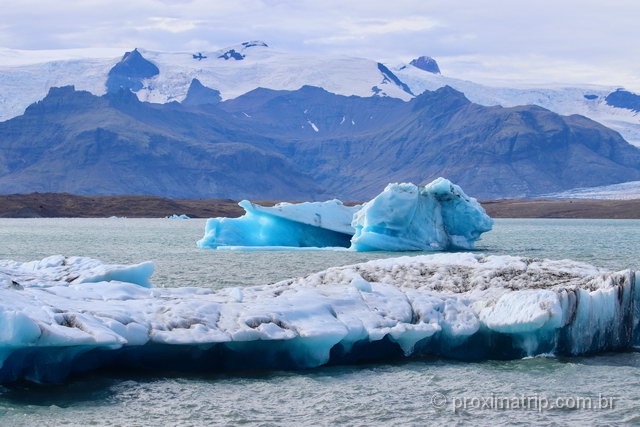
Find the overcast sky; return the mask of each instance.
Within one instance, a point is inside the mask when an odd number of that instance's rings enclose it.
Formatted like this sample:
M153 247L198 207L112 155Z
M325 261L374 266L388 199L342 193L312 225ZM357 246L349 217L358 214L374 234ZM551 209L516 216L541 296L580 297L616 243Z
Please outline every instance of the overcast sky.
M363 0L359 1L303 0L0 0L0 47L19 49L57 49L85 47L121 47L129 50L134 47L167 51L208 51L250 40L263 40L275 49L313 54L341 54L371 58L393 65L423 55L435 57L444 75L482 82L491 79L518 79L539 82L585 83L617 85L640 91L640 1L636 0L475 0Z

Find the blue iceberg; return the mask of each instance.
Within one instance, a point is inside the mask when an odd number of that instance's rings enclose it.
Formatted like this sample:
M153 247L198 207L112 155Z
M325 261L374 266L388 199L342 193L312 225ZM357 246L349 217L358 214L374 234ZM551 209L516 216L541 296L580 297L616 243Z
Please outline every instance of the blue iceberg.
M443 178L439 178L424 187L406 183L388 185L382 193L362 206L346 206L337 200L309 203L281 203L272 207L263 207L245 200L239 204L246 212L241 218L212 218L207 221L204 237L197 243L200 248L275 247L343 247L358 251L426 251L460 249L472 249L482 233L492 229L492 220L476 200L467 196L460 187Z
M352 222L356 233L351 240L351 248L360 251L382 250L386 251L472 249L482 233L492 230L493 222L476 200L467 196L460 187L443 178L439 178L427 185L422 187L410 183L396 184L389 184L381 194L365 204L355 215Z
M377 260L350 266L333 268L302 278L286 280L271 285L213 290L201 288L152 288L148 281L154 267L149 262L130 266L105 265L90 258L53 256L37 262L0 261L0 384L17 381L60 382L70 375L103 368L131 368L161 371L217 371L260 368L290 369L311 368L327 364L367 362L433 355L468 360L520 358L542 354L575 355L632 348L638 342L640 298L636 289L637 272L627 270L616 272L604 271L584 263L462 253L449 253Z
M348 247L353 233L351 223L354 213L359 210L359 206L347 206L337 199L324 202L308 202L295 204L283 202L271 207L265 207L243 200L239 204L246 212L241 218L214 218L207 220L204 237L196 244L202 248L212 248L241 246L262 247Z

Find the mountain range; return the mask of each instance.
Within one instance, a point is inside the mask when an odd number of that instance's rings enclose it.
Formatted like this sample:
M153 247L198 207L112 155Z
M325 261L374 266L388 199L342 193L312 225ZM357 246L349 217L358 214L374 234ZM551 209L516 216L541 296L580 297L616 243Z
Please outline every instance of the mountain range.
M424 57L395 68L363 58L312 58L274 52L263 42L248 42L222 51L181 54L154 53L136 49L116 60L88 59L43 62L21 59L10 69L0 66L0 82L10 82L0 87L0 136L0 193L67 192L78 194L145 194L181 198L234 198L316 200L337 197L347 200L366 200L379 192L388 182L407 181L422 183L442 175L461 185L471 196L485 198L530 197L582 187L591 187L640 180L640 150L628 143L620 134L582 115L562 115L536 105L511 106L516 101L538 94L559 110L589 111L593 117L611 118L632 142L636 131L637 95L619 88L553 89L536 92L531 89L494 89L442 76L435 60ZM38 79L49 70L47 86L27 84L28 75ZM24 100L32 102L21 115L15 112ZM49 87L42 100L34 99L38 90ZM502 96L505 106L489 105ZM483 105L472 100L485 97ZM58 82L76 85L57 87ZM466 89L464 94L452 86Z
M537 106L504 108L479 106L451 87L425 92L408 102L388 97L345 97L309 85L292 92L257 89L231 100L200 104L187 101L209 90L194 80L192 94L182 103L154 104L140 101L128 88L98 96L69 87L53 88L43 100L28 107L24 115L0 123L0 193L10 193L63 191L78 194L148 194L175 197L314 199L336 197L348 200L364 200L376 194L389 182L403 181L424 182L445 175L479 198L524 197L581 186L640 180L640 150L630 145L618 133L582 116L561 116Z

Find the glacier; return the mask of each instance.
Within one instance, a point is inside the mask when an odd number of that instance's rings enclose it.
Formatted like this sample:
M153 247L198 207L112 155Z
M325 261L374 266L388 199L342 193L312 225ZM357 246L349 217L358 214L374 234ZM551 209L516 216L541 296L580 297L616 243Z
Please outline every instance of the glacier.
M91 258L55 256L32 262L0 261L0 384L18 381L61 382L70 376L105 368L121 368L163 372L170 370L203 372L245 369L301 369L336 364L397 360L406 357L440 356L464 360L509 359L546 354L569 356L628 349L637 344L640 301L636 288L637 273L632 270L608 272L588 264L567 260L558 261L508 256L492 256L470 253L442 253L376 260L349 266L335 267L303 277L266 285L213 290L205 288L154 288L149 284L154 264L108 265Z
M363 205L347 206L337 199L324 202L280 203L272 207L264 207L244 200L239 203L246 213L238 218L212 218L207 221L204 237L197 242L198 247L219 249L242 248L348 247L356 251L396 251L472 249L482 233L490 231L493 223L477 200L467 196L460 187L443 178L439 178L422 187L411 183L390 184L376 197Z
M549 199L558 199L562 200L571 199L602 200L625 200L640 199L640 181L629 181L623 183L596 187L576 188L560 192L542 195L540 198Z

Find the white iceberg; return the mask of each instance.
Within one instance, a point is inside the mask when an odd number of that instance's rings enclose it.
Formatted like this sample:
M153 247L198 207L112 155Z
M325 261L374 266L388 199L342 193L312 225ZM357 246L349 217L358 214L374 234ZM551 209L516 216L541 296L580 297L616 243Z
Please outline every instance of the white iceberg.
M169 219L177 219L182 220L187 219L191 219L188 215L184 214L179 214L181 215L175 214L173 214L164 218Z
M443 178L439 178L424 187L406 183L388 185L382 193L362 206L346 206L338 200L323 202L281 203L272 207L263 207L245 200L238 204L246 210L241 218L212 218L207 221L204 237L196 243L199 247L219 249L245 247L273 248L312 247L343 247L358 251L398 251L472 249L482 233L491 230L493 222L476 200L467 196L460 187Z
M436 355L469 360L517 358L542 354L574 355L631 348L638 340L639 298L635 285L637 277L634 271L608 272L583 263L461 253L378 260L352 266L331 268L307 277L283 281L276 284L214 291L202 288L147 288L153 265L109 266L88 258L51 257L38 262L0 261L0 384L23 379L48 383L64 380L68 375L104 367L122 367L155 370L193 370L208 371L256 368L296 369L320 366L326 364L386 360L412 355Z

